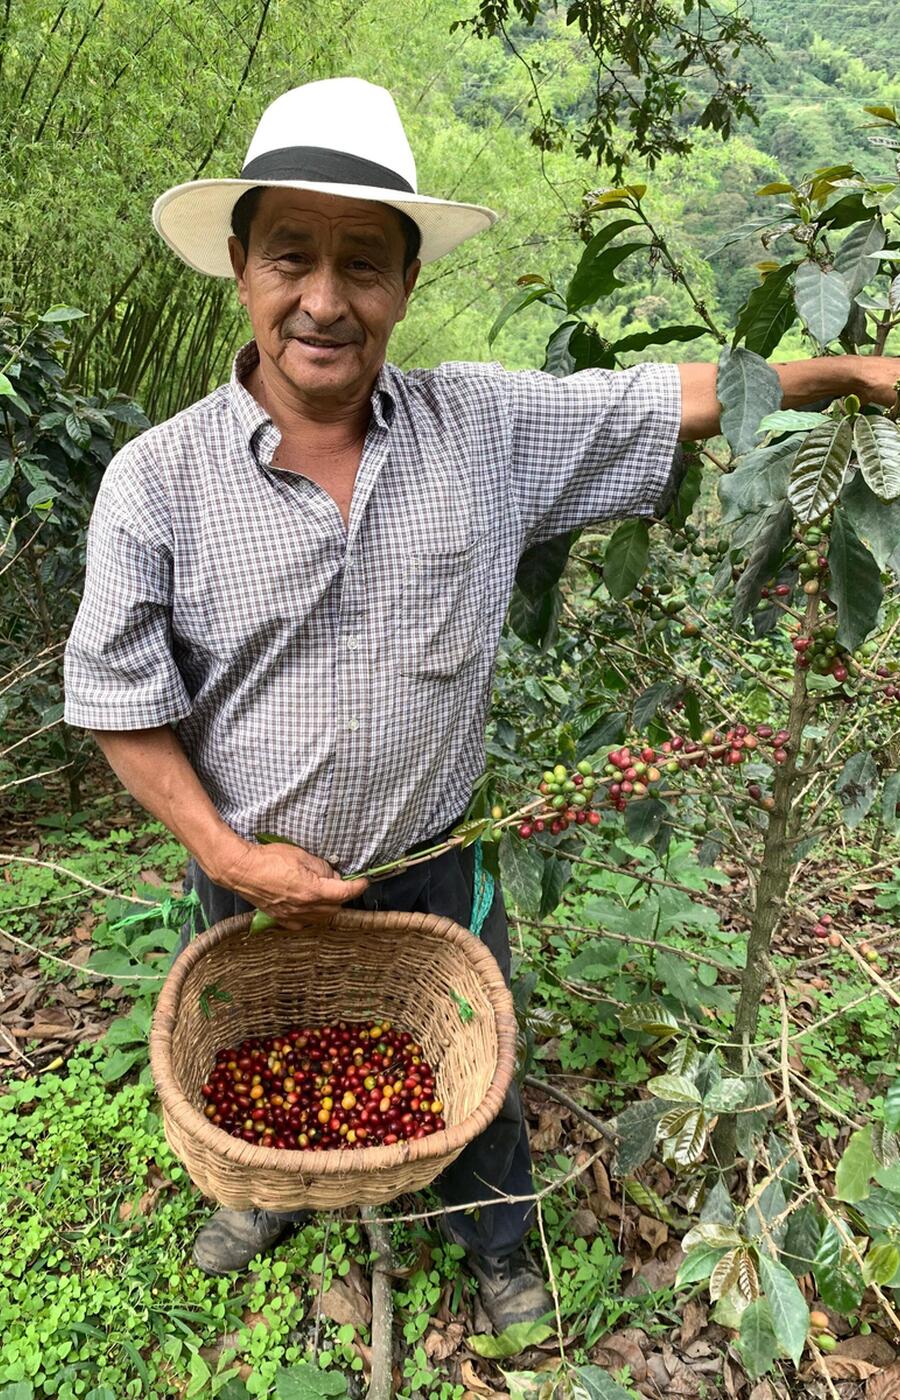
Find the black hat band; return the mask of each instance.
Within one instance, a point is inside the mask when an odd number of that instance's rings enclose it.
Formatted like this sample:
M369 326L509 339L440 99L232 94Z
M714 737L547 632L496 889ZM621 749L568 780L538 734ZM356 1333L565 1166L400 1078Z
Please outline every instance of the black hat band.
M255 157L243 167L240 178L273 181L286 180L319 183L357 185L415 193L413 187L395 171L372 161L343 152L311 146L296 146L273 150Z

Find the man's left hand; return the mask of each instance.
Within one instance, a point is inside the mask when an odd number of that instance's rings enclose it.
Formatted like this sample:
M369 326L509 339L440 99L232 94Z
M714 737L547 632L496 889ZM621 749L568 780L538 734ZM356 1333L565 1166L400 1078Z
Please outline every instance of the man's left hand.
M895 406L900 392L900 357L869 356L854 357L861 385L858 395L863 403L874 403L892 410Z

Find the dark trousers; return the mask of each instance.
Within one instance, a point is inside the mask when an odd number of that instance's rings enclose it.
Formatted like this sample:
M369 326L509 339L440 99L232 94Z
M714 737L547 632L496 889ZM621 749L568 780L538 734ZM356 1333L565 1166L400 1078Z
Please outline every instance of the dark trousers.
M518 1089L513 1083L497 1118L477 1139L470 1143L434 1184L443 1203L453 1205L488 1200L496 1193L526 1196L533 1191L529 1145ZM371 884L360 899L348 903L347 908L428 913L448 917L467 928L471 919L474 851L472 847L462 850L454 849L409 870ZM529 1202L501 1202L469 1212L453 1211L445 1219L449 1235L476 1256L505 1257L519 1246L531 1223L532 1208ZM252 907L234 893L214 884L193 860L189 863L184 890L196 889L207 925L247 911ZM511 971L507 920L500 886L479 936L496 959L508 984ZM179 951L187 945L191 931L183 930Z

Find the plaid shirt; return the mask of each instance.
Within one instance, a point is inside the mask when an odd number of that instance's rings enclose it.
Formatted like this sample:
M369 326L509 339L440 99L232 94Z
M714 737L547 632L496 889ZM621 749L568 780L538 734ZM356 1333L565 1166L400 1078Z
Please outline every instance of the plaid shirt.
M347 871L397 856L448 826L464 810L484 763L484 735L496 650L520 555L528 546L589 522L656 513L669 492L681 412L678 365L647 363L622 371L588 370L560 379L538 371L508 372L496 364L456 363L408 373L386 364L379 373L347 528L327 491L301 475L271 466L280 433L241 382L258 359L252 342L237 355L230 383L127 445L107 467L90 523L85 591L65 654L65 719L72 725L107 731L174 725L191 763L222 818L244 838L264 830L279 833Z

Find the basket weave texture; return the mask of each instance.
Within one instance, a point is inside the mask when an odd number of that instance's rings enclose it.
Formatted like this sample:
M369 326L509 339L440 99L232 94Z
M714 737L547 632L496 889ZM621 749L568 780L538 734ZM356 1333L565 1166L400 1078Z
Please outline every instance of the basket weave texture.
M285 1210L379 1204L429 1184L498 1114L514 1071L516 1026L511 996L493 955L469 932L450 920L422 913L342 911L327 919L313 919L299 932L272 929L250 935L250 914L222 920L195 939L174 962L158 999L150 1037L151 1067L161 1102L167 1141L201 1191L225 1207ZM212 1071L216 1051L248 1037L279 1034L293 1025L317 1025L378 1018L414 1033L435 1073L447 1128L422 1139L377 1147L316 1152L259 1147L232 1136L204 1117L201 1087ZM208 1017L202 1012L201 994L211 986L231 996L229 1002L207 995ZM473 1017L464 1021L454 994L472 1007Z

